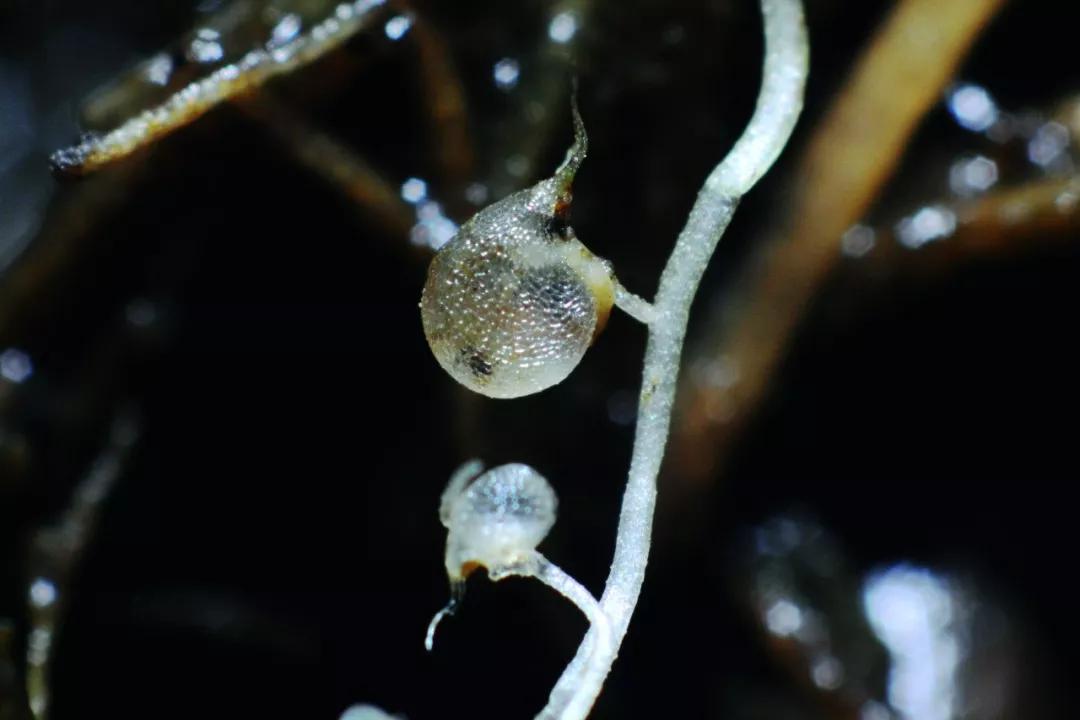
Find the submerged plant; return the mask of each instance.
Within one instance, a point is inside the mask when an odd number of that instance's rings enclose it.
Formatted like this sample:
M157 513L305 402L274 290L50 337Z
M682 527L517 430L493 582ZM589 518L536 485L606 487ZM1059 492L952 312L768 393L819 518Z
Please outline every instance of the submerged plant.
M615 303L647 326L648 334L633 454L617 532L615 557L600 601L534 550L554 521L555 497L547 481L526 465L503 466L478 477L480 466L468 464L456 473L443 496L441 516L448 529L447 566L453 591L450 604L433 619L426 641L430 649L435 625L458 604L465 577L474 566L487 566L492 580L515 574L537 577L574 601L590 619L591 629L553 690L539 718L581 719L588 714L612 665L640 593L649 553L657 478L668 435L682 348L691 304L706 267L741 198L771 166L787 142L801 109L808 64L808 46L800 0L762 0L766 46L762 86L752 120L729 154L708 176L662 274L655 300L651 304L621 289L608 263L593 256L575 236L568 221L572 179L586 152L585 129L574 106L575 142L556 175L479 211L433 259L421 303L425 333L438 361L458 381L483 395L508 398L537 392L562 381L576 365Z
M466 577L478 568L485 568L493 581L512 576L534 577L566 597L579 607L596 632L593 652L606 652L612 644L610 627L596 600L584 587L537 551L536 547L546 536L555 521L557 501L554 491L546 479L524 463L503 465L481 474L482 466L478 461L470 461L461 467L452 477L443 495L440 510L441 521L447 528L446 567L451 587L451 599L447 606L433 617L424 643L428 650L432 650L435 630L442 617L453 613L462 600Z
M587 153L587 135L575 101L572 106L576 140L554 176L505 198L478 212L432 260L421 300L421 314L426 337L441 366L464 386L489 397L511 398L538 392L561 382L574 369L597 334L602 330L614 303L647 322L647 304L620 287L608 262L593 255L577 238L569 222L573 179Z

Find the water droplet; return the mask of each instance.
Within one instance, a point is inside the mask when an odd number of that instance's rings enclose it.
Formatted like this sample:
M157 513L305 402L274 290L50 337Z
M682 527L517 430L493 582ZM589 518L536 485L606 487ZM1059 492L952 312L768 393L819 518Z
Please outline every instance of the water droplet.
M873 701L869 701L862 706L860 711L859 720L893 720L893 716L887 708L879 702Z
M427 195L427 185L425 181L419 178L411 177L404 182L401 187L401 195L402 199L411 204L416 204L426 199Z
M341 715L339 720L393 720L393 717L389 715L377 707L372 705L364 704L358 704L350 707Z
M174 66L171 57L165 53L160 53L149 60L144 67L144 74L148 82L156 85L163 86L167 84L173 71Z
M978 132L985 131L993 125L998 117L998 109L990 94L982 87L972 84L965 84L957 87L952 91L948 99L948 107L959 125L967 129Z
M16 348L9 348L0 353L0 377L13 383L18 384L23 383L33 375L33 364L28 354Z
M219 41L220 37L219 33L211 28L201 28L196 32L196 36L191 42L188 48L188 58L194 62L203 63L212 63L220 61L224 56L224 49Z
M856 258L862 257L871 251L875 244L876 234L872 227L860 224L856 224L847 230L841 237L841 251L846 256Z
M387 21L384 29L387 37L392 40L396 41L401 39L408 32L412 25L412 18L406 15L398 15Z
M568 11L564 11L555 15L549 24L548 31L549 38L555 43L564 44L572 40L578 29L578 23L574 14Z
M56 601L58 593L55 584L47 578L41 577L37 577L31 584L29 590L29 600L34 607L43 608L50 606Z
M518 62L511 58L504 58L495 63L493 73L494 80L496 85L500 90L507 91L512 90L518 83L520 75L520 67Z
M841 686L844 676L844 667L834 656L826 655L816 659L813 663L811 669L811 677L815 685L825 690L836 690Z
M937 205L923 207L913 215L902 219L896 228L897 238L902 245L911 249L917 249L932 241L948 237L955 231L957 221L955 213L947 207Z
M293 13L289 13L282 18L273 28L269 45L271 47L277 47L285 44L292 40L299 34L302 27L302 22L299 16Z
M951 189L956 195L966 198L975 196L993 187L998 182L998 171L997 164L992 160L983 156L975 156L958 160L951 165L949 175L949 184Z
M803 624L803 614L798 605L788 599L781 599L774 602L765 612L765 624L769 631L775 635L782 637L786 637L796 634Z
M1056 163L1064 154L1070 140L1068 129L1059 123L1055 122L1048 122L1039 127L1028 142L1027 154L1030 162L1043 168L1048 168Z
M482 183L476 182L468 185L465 190L465 196L466 200L474 205L479 206L485 205L489 197L489 189Z
M952 587L945 579L923 568L899 565L869 577L863 588L863 607L870 626L893 658L888 681L888 698L891 705L905 716L925 720L948 720L953 717L957 693L956 676L961 654L959 638L954 626L957 604Z
M420 201L417 207L417 224L410 230L410 242L416 245L429 247L435 250L439 249L453 238L459 227L451 220L444 215L440 204L431 200Z

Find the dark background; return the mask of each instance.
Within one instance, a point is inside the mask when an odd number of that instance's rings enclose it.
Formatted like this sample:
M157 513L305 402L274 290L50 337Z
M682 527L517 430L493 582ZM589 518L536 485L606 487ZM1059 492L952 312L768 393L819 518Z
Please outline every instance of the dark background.
M575 373L555 390L509 403L468 397L432 361L416 311L426 263L401 237L384 237L325 183L293 164L271 136L228 107L165 140L115 206L82 231L70 269L17 310L1 341L33 358L35 375L4 398L1 438L22 437L27 470L0 483L0 612L24 632L29 533L60 515L105 438L115 407L135 408L141 437L64 596L69 611L56 647L53 717L335 717L352 702L369 701L409 717L527 717L539 708L586 626L575 610L532 582L472 580L463 612L444 623L432 655L420 643L429 617L446 599L437 499L453 468L470 457L531 463L552 481L560 497L560 518L543 551L597 592L609 565L633 429L611 410L636 390L645 332L618 313ZM1001 660L1023 669L1016 693L1030 718L1074 718L1074 609L1077 352L1075 344L1080 251L1069 241L960 265L945 273L857 282L858 268L846 264L809 312L763 406L715 484L666 494L662 475L654 552L640 605L595 717L842 718L784 669L748 607L752 529L785 512L816 519L843 556L851 588L874 569L905 561L960 579L977 605L998 607L1012 635ZM624 284L648 296L702 179L748 119L758 84L759 22L753 2L601 3L582 40L581 106L593 145L575 190L574 226L589 248L613 261ZM46 154L76 138L79 102L90 90L198 22L191 3L8 3L0 11L0 145L18 164L1 166L7 222L19 207L39 223L75 187L50 178ZM343 51L363 54L371 65L347 88L303 108L396 181L432 175L411 59L395 44L360 37ZM1011 3L977 44L959 77L985 85L1004 108L1046 110L1079 87L1074 40L1080 9L1046 0ZM522 57L523 74L551 9L541 3L422 3L419 14L444 33L463 78L482 160L520 103L493 87L489 68L501 56ZM815 1L808 6L813 56L807 111L793 142L798 149L889 4ZM745 258L761 222L779 207L791 155L746 199L707 277L690 335L709 317L706 308ZM927 166L988 143L960 129L939 105L910 146L894 187L917 185ZM555 127L540 165L553 168L569 139L569 120ZM124 312L139 298L153 306L155 321L131 331ZM889 224L912 209L885 192L873 219ZM326 66L317 63L283 85L314 82Z

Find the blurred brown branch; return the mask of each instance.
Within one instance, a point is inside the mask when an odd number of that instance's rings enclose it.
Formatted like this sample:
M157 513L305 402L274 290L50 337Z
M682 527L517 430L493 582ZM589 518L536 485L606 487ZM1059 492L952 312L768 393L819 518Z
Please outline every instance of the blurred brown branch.
M674 457L680 476L695 484L715 475L741 428L760 403L803 313L839 259L840 235L863 217L897 166L909 140L926 112L937 102L975 38L1002 4L1002 0L957 0L945 4L932 0L905 0L897 5L854 67L836 101L819 124L794 175L794 193L783 219L762 243L737 282L735 294L724 301L725 315L715 322L690 363L720 363L724 369L718 382L696 382L685 396L675 427ZM687 373L691 382L701 373Z
M412 209L401 200L398 188L342 141L315 127L304 117L262 92L257 96L248 97L237 104L240 109L267 130L298 164L320 176L352 202L390 236L398 239L407 237L414 220Z
M71 502L56 525L41 529L32 538L30 567L32 576L28 591L30 631L27 641L27 662L26 677L27 695L34 717L41 720L48 717L51 698L50 677L56 633L62 623L72 576L75 572L95 529L104 505L116 483L126 469L140 432L138 422L129 411L120 411L114 420L104 448L94 460L73 494Z
M76 146L59 151L52 156L53 169L64 175L81 175L93 172L125 158L174 131L194 121L221 104L251 92L273 78L290 73L321 58L339 47L357 33L369 27L379 5L360 0L338 6L335 13L284 44L253 49L236 62L225 65L183 87L161 103L129 118L116 128L100 136L91 136Z
M84 239L110 214L122 208L127 201L132 187L146 176L146 163L137 162L128 164L106 177L96 178L73 188L54 199L32 244L5 273L0 288L0 346L11 344L25 325L34 322L45 313L45 308L55 300L56 288L65 287L72 274L77 273L78 262L91 251Z
M436 28L425 20L416 23L411 33L417 56L417 71L420 81L421 99L423 103L430 137L430 145L449 195L448 204L456 211L463 212L464 189L474 169L475 155L469 128L464 86L446 42Z
M1068 231L1080 228L1080 174L1069 177L1044 179L1009 188L1003 188L977 199L960 202L947 206L957 219L956 231L945 241L932 243L913 252L896 242L888 242L891 234L886 230L877 230L875 248L861 262L867 263L867 272L872 275L884 268L930 273L946 270L959 262L975 257L1005 256L1028 250L1036 239L1053 242L1067 237Z

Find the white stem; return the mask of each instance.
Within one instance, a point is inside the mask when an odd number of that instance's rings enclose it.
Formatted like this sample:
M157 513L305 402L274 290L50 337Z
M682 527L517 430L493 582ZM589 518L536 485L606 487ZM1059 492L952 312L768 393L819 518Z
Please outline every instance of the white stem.
M426 632L424 644L427 651L431 652L433 648L434 639L437 628L443 619L448 616L455 614L462 601L464 595L465 585L463 579L451 580L451 596L446 606L436 612L429 624Z
M615 305L630 316L646 325L652 324L656 317L654 306L646 300L628 290L616 281L615 286Z
M612 654L614 642L613 631L608 617L592 594L574 578L537 551L533 551L527 559L511 565L490 569L489 576L492 580L496 581L510 575L515 575L535 578L571 601L583 613L590 624L588 636L590 637L589 652L592 657L603 658ZM581 713L587 713L589 708L581 708ZM603 677L597 679L602 683Z
M650 322L633 455L619 521L614 558L600 606L612 625L613 639L608 653L594 652L593 631L589 632L552 691L548 702L537 718L567 720L579 720L588 714L614 661L639 596L648 559L656 492L656 481L667 440L689 310L706 267L741 198L771 166L787 142L801 109L808 66L808 45L800 0L761 0L766 44L762 86L754 115L731 151L707 178L663 272L653 309L656 318Z

